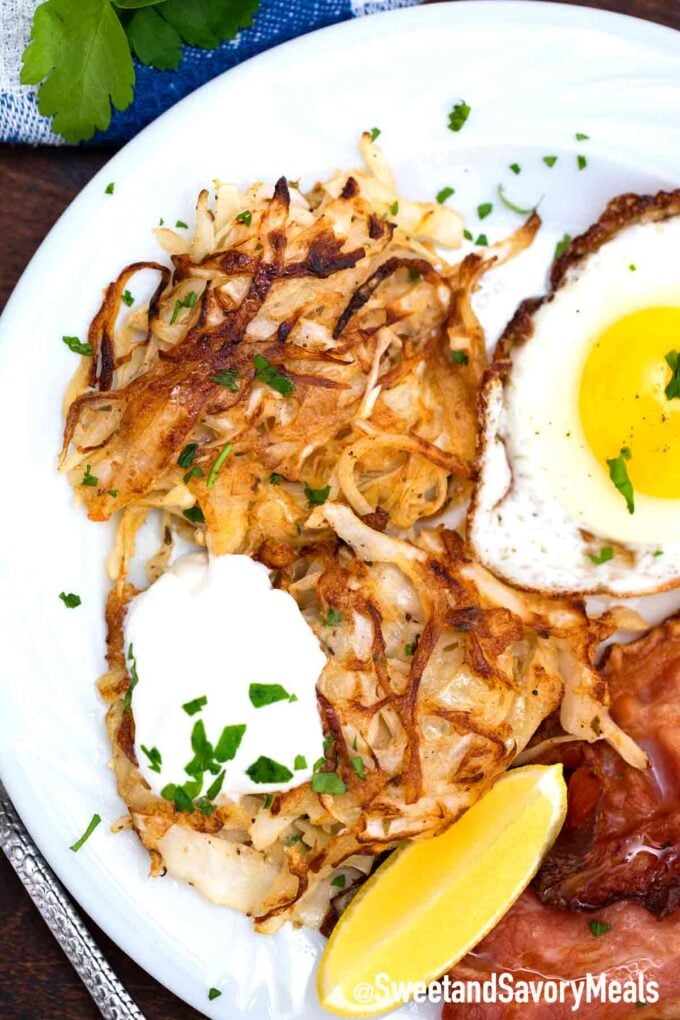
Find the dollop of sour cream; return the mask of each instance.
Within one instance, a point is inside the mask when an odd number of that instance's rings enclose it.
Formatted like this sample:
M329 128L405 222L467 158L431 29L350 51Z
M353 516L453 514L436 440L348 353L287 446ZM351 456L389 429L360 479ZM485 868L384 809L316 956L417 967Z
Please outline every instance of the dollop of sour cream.
M209 557L203 553L185 555L131 603L124 629L129 662L137 679L132 695L136 753L142 775L158 795L170 784L182 786L194 778L186 769L205 738L220 757L203 777L203 797L220 771L225 770L220 792L211 799L290 789L310 779L315 761L322 755L323 734L316 700L316 682L327 658L291 595L272 588L267 568L244 555Z

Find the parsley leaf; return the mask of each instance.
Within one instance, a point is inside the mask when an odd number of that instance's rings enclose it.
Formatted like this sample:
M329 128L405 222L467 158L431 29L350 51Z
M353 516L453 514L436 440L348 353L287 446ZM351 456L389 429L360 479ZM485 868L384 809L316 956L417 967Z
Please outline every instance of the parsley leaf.
M128 664L128 671L130 679L129 684L123 699L123 710L126 711L131 707L132 694L135 687L139 681L137 666L132 643L130 643L127 654Z
M379 137L381 133L381 129L377 128L378 127L373 127L370 131L370 136L371 142L375 142L375 140Z
M222 995L222 992L218 989L214 987L210 987L208 994L208 1000L212 1001Z
M628 447L624 447L620 451L619 457L612 459L607 459L607 463L610 475L610 479L623 496L630 514L635 513L633 488L629 478L627 469L626 462L631 459L631 452Z
M228 389L233 392L238 392L239 388L237 380L238 378L238 373L230 370L224 370L211 377L211 381L216 383Z
M359 778L364 779L366 774L364 762L362 756L355 756L350 759L350 764L354 772Z
M555 260L559 258L564 254L568 247L571 241L571 235L565 233L560 241L556 244L554 256Z
M335 876L331 881L331 885L340 889L344 889L346 884L346 875L342 873Z
M335 772L317 772L312 776L311 785L312 790L317 793L332 794L344 794L347 789L345 784L341 777Z
M207 696L200 696L182 705L183 710L189 715L192 716L200 711L204 707L207 705Z
M158 10L147 8L135 11L126 29L129 42L135 54L143 64L163 70L175 70L179 65L182 58L181 46L183 41L176 28L163 18ZM120 0L116 2L121 6Z
M295 391L295 384L275 366L270 363L263 355L256 354L253 359L255 367L255 374L257 378L268 385L283 396L288 396Z
M70 851L77 852L89 838L97 827L101 822L100 814L94 813L84 833L74 844L70 846Z
M479 219L484 219L492 212L493 208L493 204L489 202L481 204L477 206L477 211Z
M235 217L236 221L246 226L250 226L252 221L252 214L251 210L244 210Z
M205 518L200 506L197 504L182 512L184 517L193 524L200 524L205 523Z
M158 13L176 29L185 41L192 45L210 49L215 48L225 40L233 38L239 30L248 27L252 22L252 16L259 5L259 0L191 0L191 4L183 0L166 0L158 6Z
M488 246L488 239L486 234L480 233L474 243L478 246Z
M141 746L141 750L149 760L149 766L150 770L159 773L161 772L162 758L160 751L155 747L149 749L142 745Z
M664 391L667 399L680 399L680 352L677 350L671 350L665 356L665 360L671 370L671 378Z
M457 364L468 364L469 360L469 357L467 353L461 350L453 350L450 355L452 361Z
M104 130L110 125L112 104L118 110L124 110L132 100L135 75L132 59L124 30L108 0L47 0L36 9L32 26L31 41L24 52L21 83L39 85L38 106L41 115L53 117L52 129L70 142L89 139L97 129Z
M246 724L239 724L235 725L225 726L214 750L214 756L217 761L222 762L233 760L238 750L246 730Z
M313 489L305 482L304 488L304 492L310 506L322 505L327 499L330 493L330 484L320 489Z
M596 937L600 937L607 933L612 929L612 925L601 921L594 920L589 923L590 932Z
M281 684L273 684L251 683L249 687L249 697L254 707L259 708L284 700L288 700L291 696Z
M587 166L587 158L583 155L579 154L577 157L577 161L578 169L581 170L585 169Z
M189 468L193 463L198 447L198 443L190 443L183 448L177 460L178 465L183 468Z
M134 303L134 297L127 288L122 295L121 300L127 307L131 307Z
M297 755L294 760L294 768L296 771L308 768L307 767L307 762L305 756L301 755Z
M554 166L558 159L558 157L554 155L550 155L542 157L544 163L550 168Z
M277 486L280 485L281 481L284 480L284 476L277 472L271 472L269 480L270 484Z
M469 230L465 229L464 230L464 236L466 240L471 241L473 240L473 236L471 232Z
M448 186L446 186L437 193L436 198L436 202L439 204L444 204L454 193L456 190Z
M575 136L576 140L589 140L590 136L584 133L580 132L576 132Z
M179 313L182 308L190 308L194 307L198 299L197 295L194 291L190 291L184 298L176 300L172 315L169 324L174 325L178 317Z
M81 342L78 337L66 336L62 336L63 341L72 352L85 356L92 356L93 352L92 345L88 342Z
M113 181L108 183L105 189L105 194L108 195L113 195L115 190L115 181L114 183Z
M91 473L91 465L87 464L81 483L83 486L94 487L98 484L98 477Z
M81 599L79 595L73 593L67 594L64 592L60 592L59 597L63 602L66 608L72 609L81 605Z
M614 554L612 546L603 546L598 554L588 553L590 560L596 565L602 564L612 559Z
M472 109L466 102L462 101L459 103L455 104L450 113L448 126L450 130L456 132L460 131L466 122Z
M322 619L322 626L327 627L337 627L342 621L342 614L333 607L329 607L325 615Z
M515 174L517 175L521 173L521 167L518 163L514 163L509 165L509 169Z
M245 770L247 774L254 783L262 784L277 783L284 783L293 778L293 773L285 766L265 756L261 756Z

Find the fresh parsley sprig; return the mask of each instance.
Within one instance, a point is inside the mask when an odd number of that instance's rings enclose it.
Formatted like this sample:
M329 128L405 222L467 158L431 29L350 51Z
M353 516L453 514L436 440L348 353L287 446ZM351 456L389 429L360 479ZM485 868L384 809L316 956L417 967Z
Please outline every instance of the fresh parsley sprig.
M164 70L175 70L181 61L183 43L212 50L250 24L261 0L191 0L190 5L184 0L46 0L35 10L30 41L24 52L21 83L39 85L38 107L41 114L52 118L52 129L70 143L90 139L96 130L106 130L110 124L113 107L122 111L132 103L135 78L133 54L141 63Z

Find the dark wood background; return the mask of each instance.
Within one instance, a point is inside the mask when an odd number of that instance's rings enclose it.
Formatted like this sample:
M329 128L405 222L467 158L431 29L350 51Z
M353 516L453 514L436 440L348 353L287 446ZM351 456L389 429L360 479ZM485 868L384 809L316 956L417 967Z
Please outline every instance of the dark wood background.
M100 1015L39 916L8 863L0 853L0 1020L92 1020ZM4 304L30 257L59 215L111 154L111 150L90 150L10 147L0 146L0 236L3 240L3 253L0 259L0 308ZM149 1020L191 1020L201 1015L174 997L117 948L91 921L89 929ZM680 0L607 0L588 3L572 0L582 6L597 7L637 16L680 29Z

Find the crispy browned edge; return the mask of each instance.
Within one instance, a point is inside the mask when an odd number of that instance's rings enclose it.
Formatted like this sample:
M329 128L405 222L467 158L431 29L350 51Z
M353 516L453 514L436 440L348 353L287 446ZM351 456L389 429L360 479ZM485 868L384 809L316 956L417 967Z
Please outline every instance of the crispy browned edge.
M527 342L533 335L535 314L543 305L552 301L564 281L569 270L581 264L623 229L636 223L665 220L680 214L680 187L669 191L661 191L654 195L622 194L609 201L599 219L584 232L570 241L566 249L552 264L549 277L550 287L545 295L526 299L522 301L497 342L490 364L483 377L478 398L478 423L477 444L473 474L475 483L467 516L468 536L477 507L477 484L486 447L485 440L490 389L496 379L504 384L510 372L512 351ZM519 585L514 579L502 578L519 590L536 591L549 596L566 597L570 595L613 594L619 598L658 593L676 588L680 580L671 581L652 590L613 593L607 588L601 586L574 592L535 588ZM468 548L473 556L476 552L470 548L468 539Z

